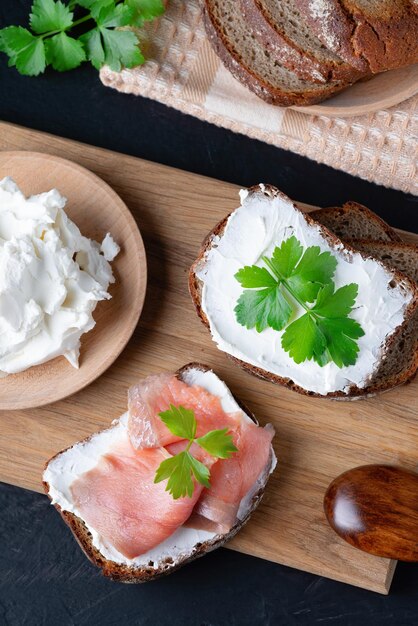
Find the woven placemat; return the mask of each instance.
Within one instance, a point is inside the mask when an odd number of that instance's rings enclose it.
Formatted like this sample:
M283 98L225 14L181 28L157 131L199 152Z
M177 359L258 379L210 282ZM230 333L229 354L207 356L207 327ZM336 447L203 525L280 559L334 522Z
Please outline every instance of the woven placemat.
M297 153L373 182L418 195L417 159L418 151L418 96L413 97L394 107L359 117L344 118L309 115L289 109L276 107L263 102L244 87L226 70L212 50L205 36L198 0L169 0L165 16L140 34L148 61L141 67L116 73L105 67L101 72L102 83L120 91L148 97L204 120Z

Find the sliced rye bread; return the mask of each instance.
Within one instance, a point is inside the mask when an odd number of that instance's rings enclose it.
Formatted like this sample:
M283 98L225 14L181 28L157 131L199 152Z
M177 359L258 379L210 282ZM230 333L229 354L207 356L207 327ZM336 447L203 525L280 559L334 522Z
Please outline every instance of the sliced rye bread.
M346 241L354 239L369 239L375 241L401 241L401 237L382 219L368 208L354 201L350 201L345 203L342 207L333 207L311 211L310 216L325 226L340 238Z
M349 243L357 249L368 254L376 257L388 266L399 270L417 283L418 283L418 246L414 244L401 241L378 241L352 239Z
M371 394L386 390L403 383L412 382L418 372L418 308L408 323L388 349L387 356L381 367L372 380L369 387ZM418 279L418 246L404 242L385 242L381 241L373 242L369 240L353 240L349 243L355 248L382 261L387 267L399 270L417 283Z
M412 64L418 62L418 14L413 0L334 0L295 0L295 3L311 30L327 47L346 61L361 70L375 73Z
M418 352L416 342L416 331L414 319L418 317L418 286L412 278L385 263L381 263L394 270L394 279L406 283L413 294L413 298L407 308L404 322L391 336L386 344L386 356L367 387L361 388L352 386L347 394L342 391L336 391L323 395L304 389L290 380L267 371L228 354L226 355L243 369L260 378L286 387L297 392L308 396L341 400L355 400L370 397L382 392L411 381L415 375L418 367ZM191 267L189 275L189 290L198 316L210 332L210 326L209 321L202 307L202 290L203 284L197 275L197 271L204 263L206 254L223 233L230 215L229 214L207 235L203 242L196 260ZM397 362L392 362L392 358L398 359L402 348L402 338L408 345L404 346L409 352L408 364L404 364L404 368L399 370ZM328 229L322 225L321 233L331 245L340 245L342 241ZM271 196L284 195L276 188L270 185L264 185L264 192ZM306 221L312 225L321 223L312 218L310 213L306 213ZM355 252L357 248L345 242L344 247L349 252ZM365 250L364 256L379 261L378 257ZM260 187L254 186L249 191L258 193ZM396 244L403 246L409 244Z
M282 65L293 71L301 78L317 83L339 80L353 82L363 77L364 73L345 62L331 51L327 49L304 22L293 0L240 0L244 16L255 37L270 54L272 58L276 60Z
M418 246L403 242L396 231L369 209L355 202L346 202L343 207L323 209L310 212L311 217L324 225L355 248L381 261L391 268L399 270L417 283L418 279ZM411 382L416 376L418 369L418 309L410 321L389 348L386 359L379 370L375 375L369 386L369 395L374 395L398 385L401 378L403 383Z
M241 11L237 10L236 0L204 0L204 22L209 41L225 66L236 78L258 96L270 103L283 106L300 105L307 105L322 101L344 89L350 83L343 81L334 81L324 84L316 84L302 79L279 63L272 59L270 55L251 33Z
M258 506L262 498L271 472L274 468L276 459L272 445L271 447L269 461L255 491L251 496L245 516L234 525L228 533L216 535L213 539L196 544L190 553L178 555L174 558L168 557L158 562L157 567L152 563L139 567L134 567L107 559L93 544L92 536L84 521L72 512L64 510L57 504L54 505L72 531L78 543L91 562L102 569L103 574L113 580L126 583L138 583L147 582L171 573L188 563L223 545L235 536L240 529L246 524L252 513ZM176 371L176 377L183 381L188 371L193 370L198 370L203 372L212 371L210 367L199 363L190 363ZM81 441L58 453L45 464L45 472L52 461L53 461L75 446L87 443L96 435L92 435ZM236 402L246 415L258 425L256 418L245 406L242 402L234 397ZM43 488L52 501L50 493L50 485L46 479L44 472ZM104 432L111 429L105 429L97 434Z

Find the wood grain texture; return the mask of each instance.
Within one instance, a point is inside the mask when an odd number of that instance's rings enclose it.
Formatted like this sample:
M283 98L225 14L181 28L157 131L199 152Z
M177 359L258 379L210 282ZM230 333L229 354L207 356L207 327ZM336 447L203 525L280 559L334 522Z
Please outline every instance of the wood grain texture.
M418 562L418 474L398 467L372 464L351 469L336 478L327 489L324 499L324 508L327 519L334 530L350 544L373 555L413 562Z
M6 152L0 152L0 178L11 176L27 197L56 188L67 198L66 213L80 229L82 234L100 243L109 231L122 249L111 265L117 282L109 287L112 300L99 302L93 315L96 322L94 329L82 336L79 369L73 368L63 356L0 380L0 410L24 409L41 406L64 398L78 391L92 382L106 370L122 351L135 329L144 303L147 278L145 250L138 228L125 204L107 184L89 171L76 164L61 158L32 152Z
M415 467L418 442L417 397L418 381L369 400L347 403L307 398L244 373L218 351L195 313L187 289L187 274L203 238L218 220L238 205L237 186L6 124L0 124L0 150L26 149L63 155L88 168L109 183L122 198L135 216L144 239L149 267L147 297L138 327L123 353L102 377L72 397L41 409L1 413L0 480L41 491L41 474L44 462L55 453L107 425L125 410L127 388L140 377L164 370L174 370L193 360L211 366L262 423L273 422L276 428L275 448L279 464L270 481L263 501L249 523L229 545L233 549L382 593L388 593L395 562L361 553L342 541L328 525L323 510L323 497L331 480L349 468L368 463L398 464L411 469ZM418 241L418 236L408 235L409 241Z

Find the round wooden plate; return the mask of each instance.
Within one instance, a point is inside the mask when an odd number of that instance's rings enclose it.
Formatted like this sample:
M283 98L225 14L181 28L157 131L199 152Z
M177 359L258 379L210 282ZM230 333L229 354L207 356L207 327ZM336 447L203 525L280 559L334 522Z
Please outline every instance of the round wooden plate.
M0 409L18 409L38 407L64 398L78 391L92 382L106 370L122 351L136 327L145 299L147 271L145 251L140 233L132 215L122 200L104 181L81 166L61 158L45 154L28 152L0 152L0 179L10 175L26 195L36 194L56 187L68 200L65 211L85 235L100 242L109 231L121 248L121 252L111 264L117 282L110 286L111 300L98 303L94 316L96 323L94 329L82 336L79 369L73 368L63 356L21 372L0 379Z
M381 73L366 81L357 83L341 93L317 105L297 107L291 107L296 110L313 115L323 115L331 117L348 117L362 115L391 107L409 98L418 93L418 64L411 66Z

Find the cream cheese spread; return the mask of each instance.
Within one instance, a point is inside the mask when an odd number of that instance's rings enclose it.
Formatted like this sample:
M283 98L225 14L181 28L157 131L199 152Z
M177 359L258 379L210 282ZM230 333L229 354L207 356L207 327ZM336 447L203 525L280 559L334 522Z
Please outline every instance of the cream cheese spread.
M71 491L71 484L83 474L96 466L101 456L109 453L128 438L128 412L115 421L110 428L94 435L87 441L76 444L71 448L56 456L48 465L42 479L49 484L49 495L54 505L59 505L61 509L73 513L82 519L82 515L73 502ZM136 567L147 565L151 562L156 570L166 557L172 558L174 563L185 555L191 554L196 544L215 539L216 533L184 526L180 528L163 542L151 550L131 560L118 552L115 547L106 542L95 529L86 524L91 535L93 544L105 558L116 563ZM242 412L244 419L251 420L240 408L227 387L212 371L202 371L198 369L190 369L183 379L188 385L197 385L220 398L223 409L228 412ZM238 513L238 519L244 519L251 506L251 498L259 486L257 482L241 501ZM273 454L270 472L274 470L277 458Z
M64 211L66 200L56 189L34 196L26 198L11 177L0 180L0 375L13 374L62 355L76 368L78 364L81 335L94 327L93 311L100 300L109 299L108 287L114 280L110 263L119 252L119 247L108 233L101 245L83 236Z
M412 297L401 281L393 282L394 275L381 264L358 253L347 253L342 246L338 249L331 247L321 234L320 227L308 225L302 213L294 208L290 200L282 196L272 197L258 193L249 193L244 190L241 194L241 206L232 213L221 236L216 236L196 273L203 284L202 293L202 308L209 322L213 339L221 350L248 363L279 376L287 378L307 390L322 394L341 390L347 393L351 385L356 385L360 388L366 387L381 360L386 340L404 320L404 312ZM234 309L243 289L233 275L245 265L259 264L263 255L270 256L276 246L293 235L305 246L319 246L322 251L330 251L338 260L334 281L337 289L345 284L358 283L359 289L355 307L350 316L360 323L366 334L357 341L360 348L356 364L340 369L333 361L322 367L311 360L298 365L281 346L282 333L269 328L260 333L253 329L246 329L237 322ZM301 308L296 317L304 312Z

